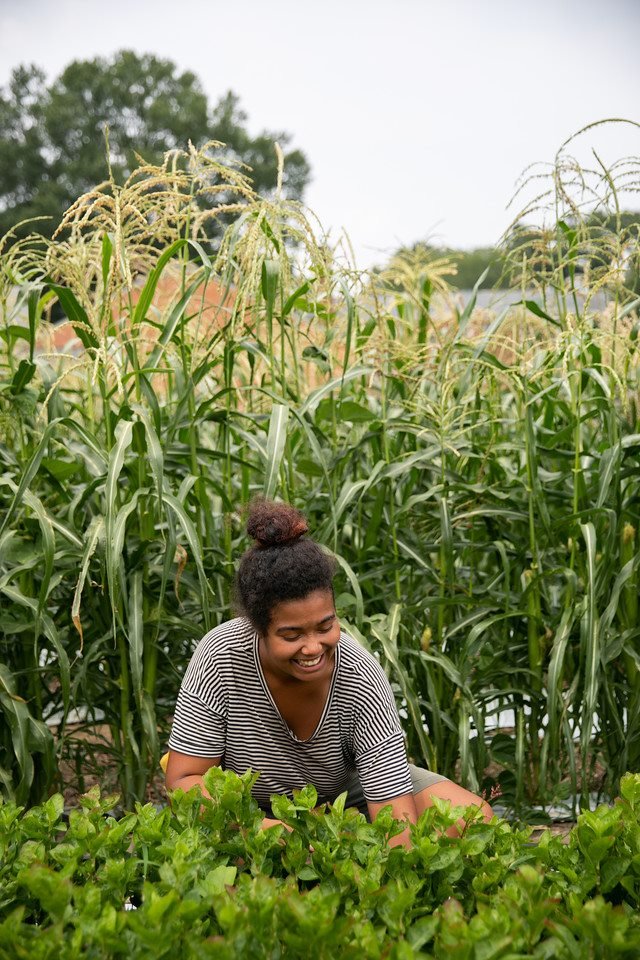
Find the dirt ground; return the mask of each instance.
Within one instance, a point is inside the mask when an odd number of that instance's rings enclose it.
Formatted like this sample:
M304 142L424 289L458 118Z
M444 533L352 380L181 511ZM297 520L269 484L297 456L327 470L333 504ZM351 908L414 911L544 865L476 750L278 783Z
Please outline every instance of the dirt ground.
M103 795L119 795L121 791L118 779L118 769L111 746L111 738L108 726L100 725L92 728L67 728L62 758L59 763L61 783L57 787L64 797L65 809L71 809L79 806L79 797L98 784ZM164 806L167 802L163 772L158 768L157 774L148 784L144 802L150 802L157 806Z
M534 843L539 841L544 831L548 829L553 836L559 836L563 838L564 842L568 842L570 830L575 826L575 822L566 821L553 823L547 825L534 825L531 839Z

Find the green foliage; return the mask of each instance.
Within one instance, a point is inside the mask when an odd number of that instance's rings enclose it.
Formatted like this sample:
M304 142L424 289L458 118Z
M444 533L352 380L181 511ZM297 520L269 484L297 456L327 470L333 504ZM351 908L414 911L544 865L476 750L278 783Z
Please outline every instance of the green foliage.
M186 150L190 141L199 148L209 141L224 142L228 161L234 159L251 166L254 188L263 194L276 188L277 166L273 145L277 140L284 149L291 138L287 133L263 131L253 138L246 128L247 115L240 108L237 96L229 90L212 109L197 77L190 71L180 72L173 62L124 50L109 59L75 60L49 85L42 71L34 66L21 66L13 70L7 89L0 91L0 236L28 218L49 218L17 229L18 237L35 228L50 237L67 209L79 195L94 189L108 177L104 135L107 130L111 172L117 182L123 182L137 166L140 155L150 164L160 165L164 152ZM301 150L289 150L286 156L285 191L288 196L300 199L309 178L309 165ZM214 191L200 199L206 207L217 201Z
M474 807L464 811L442 802L426 811L412 830L413 849L390 848L385 840L403 828L384 810L373 824L341 800L314 810L316 792L308 786L292 799L274 796L272 804L287 825L261 830L261 814L251 796L252 774L241 778L214 767L205 777L212 799L204 799L198 790L174 792L170 808L158 810L148 803L117 820L109 813L116 799L91 790L65 820L60 794L26 812L10 803L0 804L0 958L94 958L237 957L382 958L455 957L472 959L550 957L566 960L588 956L632 959L640 948L640 776L625 776L619 803L582 815L566 844L546 833L537 846L529 842L530 830L516 830L498 819L486 825ZM448 838L443 832L463 813L465 825L459 838Z

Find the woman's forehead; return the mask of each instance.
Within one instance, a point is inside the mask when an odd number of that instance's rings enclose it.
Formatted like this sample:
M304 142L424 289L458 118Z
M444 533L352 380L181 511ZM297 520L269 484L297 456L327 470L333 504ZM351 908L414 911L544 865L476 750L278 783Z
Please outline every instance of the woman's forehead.
M271 612L271 629L281 629L284 625L299 626L309 623L318 623L322 620L332 617L335 613L333 596L331 591L325 590L316 590L304 597L292 600L281 601L274 606Z

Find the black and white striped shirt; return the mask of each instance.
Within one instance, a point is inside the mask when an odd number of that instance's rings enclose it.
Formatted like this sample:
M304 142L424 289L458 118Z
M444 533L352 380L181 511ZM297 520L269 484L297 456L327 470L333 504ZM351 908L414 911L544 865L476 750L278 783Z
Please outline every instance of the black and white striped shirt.
M198 644L182 681L169 746L177 752L200 757L222 758L220 765L241 775L249 769L261 772L252 794L261 807L268 809L271 794L290 792L311 782L318 790L319 802L332 801L344 790L356 770L367 801L384 802L413 791L401 728L391 688L379 663L343 630L336 648L336 663L326 704L317 728L308 740L299 740L288 727L277 708L265 680L258 652L258 636L247 618L235 618L208 632Z

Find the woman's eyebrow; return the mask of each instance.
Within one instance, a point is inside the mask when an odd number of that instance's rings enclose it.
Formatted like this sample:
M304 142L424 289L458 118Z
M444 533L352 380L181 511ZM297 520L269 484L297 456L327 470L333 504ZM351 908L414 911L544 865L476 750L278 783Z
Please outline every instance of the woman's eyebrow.
M283 632L294 631L300 631L304 629L303 626L292 625L290 626L288 625L279 627L276 631L278 634ZM335 619L336 615L337 614L333 613L328 615L318 622L319 625L324 624L330 621Z

